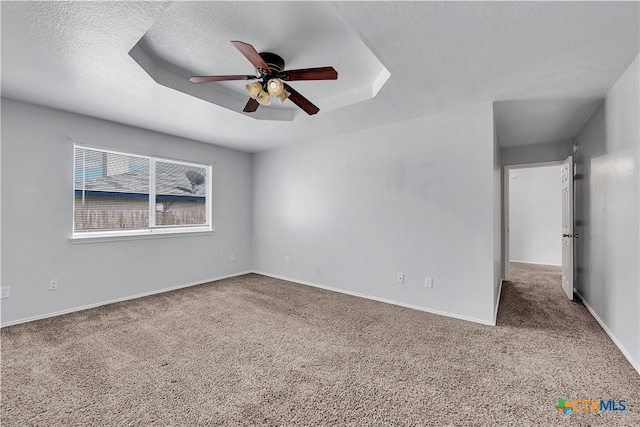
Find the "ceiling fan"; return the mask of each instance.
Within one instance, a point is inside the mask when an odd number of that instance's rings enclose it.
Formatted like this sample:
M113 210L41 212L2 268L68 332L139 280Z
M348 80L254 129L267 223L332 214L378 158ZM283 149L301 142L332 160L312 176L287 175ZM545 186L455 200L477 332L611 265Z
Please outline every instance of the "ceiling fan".
M338 72L332 67L322 67L293 70L284 70L285 61L278 55L268 52L258 53L252 45L239 41L230 42L247 58L256 69L256 75L195 76L190 78L191 83L199 83L217 81L244 80L259 80L245 86L250 98L243 110L248 113L256 111L259 105L271 105L271 96L277 97L281 103L288 98L309 115L316 114L320 109L285 82L300 80L337 80Z

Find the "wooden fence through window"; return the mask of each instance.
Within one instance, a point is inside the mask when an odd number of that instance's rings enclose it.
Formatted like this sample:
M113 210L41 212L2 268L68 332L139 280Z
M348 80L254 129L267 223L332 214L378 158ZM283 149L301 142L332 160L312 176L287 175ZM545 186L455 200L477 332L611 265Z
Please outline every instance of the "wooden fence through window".
M101 230L126 229L145 228L149 226L149 215L147 210L115 210L77 209L75 212L75 231L90 230ZM161 211L156 212L156 225L201 225L206 223L205 210L176 210L163 212Z

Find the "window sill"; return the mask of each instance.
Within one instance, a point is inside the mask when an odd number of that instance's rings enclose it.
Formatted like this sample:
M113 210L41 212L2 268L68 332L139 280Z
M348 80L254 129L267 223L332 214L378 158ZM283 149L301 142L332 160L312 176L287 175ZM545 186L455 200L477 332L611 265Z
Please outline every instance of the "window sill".
M161 229L135 230L128 232L90 232L84 233L70 237L69 240L72 244L97 243L133 240L154 239L212 235L215 230L207 227L199 227L190 229Z

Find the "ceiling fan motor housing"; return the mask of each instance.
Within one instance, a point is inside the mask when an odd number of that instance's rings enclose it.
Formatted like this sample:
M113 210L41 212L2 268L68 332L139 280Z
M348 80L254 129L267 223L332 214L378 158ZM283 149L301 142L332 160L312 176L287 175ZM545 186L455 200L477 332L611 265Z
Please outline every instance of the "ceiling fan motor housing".
M260 56L268 66L273 74L281 73L284 69L285 63L282 57L276 54L269 52L263 52L259 54Z

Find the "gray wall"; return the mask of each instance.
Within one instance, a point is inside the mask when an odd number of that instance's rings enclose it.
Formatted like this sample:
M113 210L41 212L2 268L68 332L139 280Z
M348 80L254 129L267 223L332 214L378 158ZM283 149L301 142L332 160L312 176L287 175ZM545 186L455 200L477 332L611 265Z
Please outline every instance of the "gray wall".
M505 250L504 245L504 211L502 206L503 194L502 196L503 186L501 152L500 141L495 120L493 120L493 238L493 251L494 267L493 271L494 277L494 321L496 321L501 287L505 265L503 254Z
M560 175L560 165L517 169L511 170L511 175L516 174L516 179L511 176L506 177L509 181L509 215L510 261L562 266L562 195Z
M498 250L494 253L494 221L499 200L494 200L499 167L494 142L492 105L484 104L462 110L437 114L308 143L302 143L254 155L253 266L256 271L489 323L493 323L495 267ZM425 289L424 282L426 276L434 278L433 289ZM405 284L396 283L396 272L405 273Z
M565 160L568 156L572 155L572 150L573 140L562 140L556 142L533 144L520 146L504 147L501 150L501 160L503 165L514 165L534 163L540 163Z
M206 144L2 98L2 187L1 286L11 286L11 297L1 301L1 320L3 324L192 283L240 273L251 270L251 155ZM70 243L73 199L73 143L67 137L86 144L126 151L213 164L213 224L216 231L207 235L76 244ZM59 290L48 291L48 281L53 278L59 279ZM236 253L236 261L230 262L231 252Z
M580 145L575 157L578 175L576 185L576 232L584 237L576 240L577 288L580 294L617 341L640 372L640 241L639 176L640 162L639 155L640 141L639 61L637 57L608 93L604 101L574 140Z

